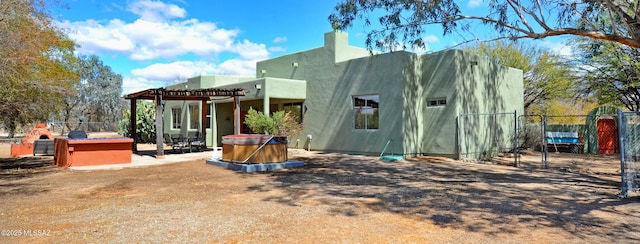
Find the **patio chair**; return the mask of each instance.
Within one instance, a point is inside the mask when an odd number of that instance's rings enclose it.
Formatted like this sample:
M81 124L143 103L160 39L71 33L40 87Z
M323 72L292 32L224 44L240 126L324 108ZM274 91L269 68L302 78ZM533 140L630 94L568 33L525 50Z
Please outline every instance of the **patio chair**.
M206 148L205 140L200 132L192 132L194 133L189 133L189 139L190 151L195 148L196 151L204 151L205 146Z
M81 130L71 130L68 134L67 138L68 137L70 139L79 139L88 138L88 136L85 131Z
M163 133L164 140L167 145L172 147L172 151L175 151L179 150L181 154L182 153L183 153L185 148L189 146L189 144L184 138L181 134L171 135L170 135L166 133L164 135Z

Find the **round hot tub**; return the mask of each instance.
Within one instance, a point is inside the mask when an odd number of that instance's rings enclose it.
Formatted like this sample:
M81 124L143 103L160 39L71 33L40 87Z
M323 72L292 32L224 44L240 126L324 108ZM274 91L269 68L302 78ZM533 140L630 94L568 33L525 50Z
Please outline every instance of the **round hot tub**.
M275 136L255 134L241 134L237 135L228 135L222 137L222 159L225 161L237 163L271 163L284 162L288 160L287 151L288 140L286 136Z

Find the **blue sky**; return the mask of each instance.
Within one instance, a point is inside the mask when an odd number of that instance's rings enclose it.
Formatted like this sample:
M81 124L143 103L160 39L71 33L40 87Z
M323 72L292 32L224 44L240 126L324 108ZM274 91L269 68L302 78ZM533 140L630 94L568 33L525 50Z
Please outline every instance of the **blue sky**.
M213 74L255 76L255 62L262 60L322 46L324 33L332 30L327 18L339 0L306 1L292 0L264 1L234 0L189 1L185 0L118 0L110 1L88 0L67 0L68 9L58 9L54 14L60 25L79 46L77 52L82 55L96 55L116 72L123 75L123 93L129 93L148 88L165 86L202 74ZM438 51L456 44L456 36L442 37L439 28L434 28L433 33L426 33L427 51ZM348 31L351 45L365 47L364 27L357 24ZM486 3L481 0L467 0L466 8L473 10L486 8ZM561 48L554 43L548 42L549 48Z

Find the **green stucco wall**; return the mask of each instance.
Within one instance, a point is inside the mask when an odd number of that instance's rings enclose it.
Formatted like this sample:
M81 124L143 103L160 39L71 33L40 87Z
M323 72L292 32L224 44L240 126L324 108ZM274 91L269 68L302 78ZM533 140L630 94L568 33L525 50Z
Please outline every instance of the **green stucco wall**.
M258 62L256 66L256 79L226 79L224 84L214 79L188 80L189 87L197 82L221 88L244 88L248 90L247 96L241 98L241 110L246 111L250 106L261 107L265 102L280 108L284 102L303 101L305 109L303 126L304 130L298 138L290 138L290 143L299 140L305 145L308 135L312 135L311 146L312 150L336 151L379 155L388 140L394 140L387 152L411 155L432 154L456 157L458 152L458 116L464 113L517 112L522 115L523 108L522 71L501 66L487 59L457 50L449 50L431 54L420 55L403 51L373 55L366 49L348 46L348 34L339 32L325 33L325 46ZM379 95L379 130L354 130L353 95ZM217 138L233 132L233 122L225 119L232 115L232 100L216 101L215 121L217 128L215 132ZM484 143L496 143L483 141L488 132L481 123L476 123L477 127L469 131L471 139L466 141L470 145L482 147ZM446 106L427 107L429 100L437 98L446 99ZM165 121L165 128L170 126L170 121ZM259 83L261 90L255 88Z
M460 147L473 151L483 151L492 144L496 144L495 138L499 137L502 144L497 148L507 148L513 131L515 118L511 115L498 115L498 125L491 127L487 120L481 116L468 116L464 119L471 123L465 128L459 128L458 117L462 114L477 113L512 113L517 110L520 115L523 111L523 94L522 71L499 65L485 58L459 50L447 50L440 52L423 55L411 55L409 60L413 65L408 66L404 74L406 84L403 91L404 103L404 150L406 154L414 155L418 154L441 155L456 157ZM428 101L446 99L446 105L438 106L428 106ZM463 134L464 140L459 140L460 129L466 130ZM462 141L463 145L458 145Z
M365 49L348 46L348 37L346 33L330 32L325 35L325 46L264 61L257 63L257 76L263 75L291 79L306 80L307 88L306 99L304 103L308 111L304 114L304 130L299 137L291 140L299 139L305 143L308 135L312 136L311 149L320 150L371 153L379 153L382 149L388 138L392 138L394 133L400 136L398 132L402 125L401 120L401 90L397 88L402 86L401 70L390 68L398 64L394 54L371 57L369 51ZM380 111L380 130L354 130L354 121L352 95L379 94L381 106Z
M506 151L514 148L513 140L515 124L518 115L523 115L524 111L523 98L523 71L499 65L488 58L460 51L453 51L456 53L458 82L456 105L458 109L458 114L475 114L504 113L497 115L489 116L485 115L479 116L465 116L465 124L460 125L458 136L461 150L472 154L469 156L476 159L489 152L494 154L498 151ZM515 111L516 115L512 115Z

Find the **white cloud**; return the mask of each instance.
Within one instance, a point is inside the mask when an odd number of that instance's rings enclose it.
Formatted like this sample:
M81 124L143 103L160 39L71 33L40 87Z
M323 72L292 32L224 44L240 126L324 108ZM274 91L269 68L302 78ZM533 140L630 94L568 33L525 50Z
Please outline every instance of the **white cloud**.
M286 50L281 47L267 48L265 44L254 43L248 40L237 40L240 30L219 28L216 23L190 19L174 20L187 16L186 11L176 5L150 0L138 0L129 4L126 9L140 16L137 20L129 22L118 19L99 21L92 19L74 22L67 21L59 22L60 27L68 30L68 36L81 46L77 49L78 54L94 54L100 56L108 56L122 60L119 56L124 56L128 59L152 64L145 67L132 70L123 74L123 90L124 94L154 87L161 87L183 81L191 77L205 73L246 76L254 77L256 62L269 58L270 52ZM211 62L219 57L223 53L229 53L237 58L216 63ZM287 37L277 37L272 41L276 43L287 42Z
M157 63L143 68L131 70L131 74L136 77L140 77L149 80L156 80L166 84L185 81L188 78L204 73L217 71L216 65L202 61L179 61L171 63Z
M220 69L219 74L232 75L242 76L255 77L256 61L245 60L231 59L233 60L228 60L220 64Z
M130 74L123 77L123 93L126 94L150 88L166 87L168 85L186 81L186 79L205 73L217 73L219 69L214 64L203 61L176 61L178 62L166 63L156 63L143 68L133 69Z
M574 56L574 54L572 48L564 42L560 41L556 42L546 40L542 42L542 46L548 48L551 52L564 57L566 58L570 58Z
M82 53L92 54L100 51L123 52L128 52L135 48L135 43L123 33L117 30L126 25L122 20L114 19L103 25L94 20L89 20L82 22L73 22L65 21L58 24L63 28L70 30L69 36L77 43L81 45L80 49L78 51Z
M468 5L467 3L467 7L472 8L478 7L482 5L483 4L483 0L469 0Z
M70 22L66 21L61 23L62 27L70 30L69 36L80 45L79 52L84 53L117 52L128 56L134 60L150 60L158 58L173 58L190 53L202 56L215 56L224 51L238 52L238 48L234 46L234 38L238 35L239 30L220 29L212 22L201 22L195 19L178 22L155 22L139 19L130 24L116 19L103 24L93 20L88 20L80 22Z
M123 80L123 91L125 94L145 89L161 87L185 81L189 78L203 74L216 74L255 77L255 71L256 59L232 59L226 61L219 65L203 61L178 61L170 63L158 63L147 66L143 68L135 69L130 72L130 75L126 75Z
M273 41L273 43L280 43L287 42L287 37L276 37Z
M240 43L236 44L235 47L242 60L251 60L260 61L269 57L269 53L264 44L256 44L251 42L247 40L245 40Z
M438 37L434 35L429 35L425 37L424 36L423 41L426 43L436 43L440 41Z
M139 77L123 77L123 94L127 94L147 89L152 88L156 88L165 86L160 82L147 80L143 78Z
M131 2L126 9L135 14L139 15L141 19L149 21L158 22L174 18L184 18L186 15L186 10L174 4L169 4L158 1L142 0Z

